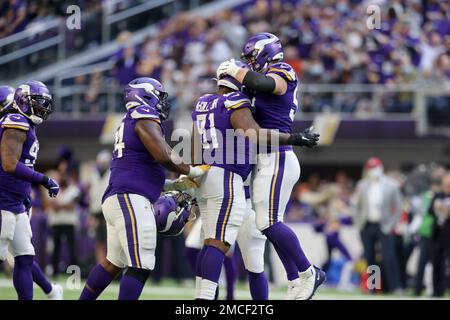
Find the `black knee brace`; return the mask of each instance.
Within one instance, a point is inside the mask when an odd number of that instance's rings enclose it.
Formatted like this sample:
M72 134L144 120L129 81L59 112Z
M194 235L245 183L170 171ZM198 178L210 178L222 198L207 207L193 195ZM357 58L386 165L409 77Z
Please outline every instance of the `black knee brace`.
M141 269L133 267L128 267L127 271L126 269L125 275L132 277L136 279L142 283L145 283L150 274L150 271L145 269Z

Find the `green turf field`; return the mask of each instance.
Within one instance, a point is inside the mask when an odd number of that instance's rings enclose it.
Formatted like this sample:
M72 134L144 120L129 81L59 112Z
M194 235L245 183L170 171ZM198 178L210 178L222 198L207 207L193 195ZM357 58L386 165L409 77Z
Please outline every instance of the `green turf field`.
M157 285L153 284L149 282L145 287L141 299L144 300L163 300L192 299L194 292L194 286L193 282L180 284L169 280L167 280ZM346 292L341 292L333 288L329 288L323 287L317 292L314 298L315 300L328 299L413 299L407 295L403 296L383 295L368 295L362 294L357 290ZM16 294L13 288L11 280L1 276L0 281L0 300L16 300ZM67 284L65 279L61 279L56 281L65 287L64 296L64 300L71 300L78 299L81 289L68 289ZM236 287L235 298L239 300L250 300L250 295L248 289L245 283L238 283ZM101 295L100 299L117 299L118 291L119 287L117 281L109 286L105 292ZM270 290L270 299L283 299L286 289L284 288L275 288L273 286ZM39 287L35 286L35 299L39 300L47 298ZM225 289L221 287L221 298L225 292ZM419 299L426 299L425 296ZM85 283L82 281L81 286Z

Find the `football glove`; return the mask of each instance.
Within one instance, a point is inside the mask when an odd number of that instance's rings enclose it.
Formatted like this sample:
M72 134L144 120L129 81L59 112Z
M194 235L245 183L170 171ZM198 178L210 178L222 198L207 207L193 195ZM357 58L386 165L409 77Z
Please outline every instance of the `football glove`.
M48 191L49 196L52 197L56 197L59 192L60 187L58 183L53 179L52 178L44 177L44 180L42 184Z
M235 78L238 72L241 68L236 64L235 59L230 59L221 63L218 68L216 74L217 79L221 79L224 75L229 75Z
M174 180L172 180L166 179L164 186L164 190L167 191L173 191L171 190L180 191L185 191L193 188L197 188L198 186L197 182L196 182L191 178L185 175L181 175L178 179Z
M192 165L189 172L187 176L193 179L203 176L210 168L210 166L208 165L201 165L197 166L194 167Z
M293 145L304 147L312 148L317 145L319 140L320 134L319 134L312 132L313 128L312 125L311 127L307 129L301 133L295 133L290 135L289 142L292 146Z

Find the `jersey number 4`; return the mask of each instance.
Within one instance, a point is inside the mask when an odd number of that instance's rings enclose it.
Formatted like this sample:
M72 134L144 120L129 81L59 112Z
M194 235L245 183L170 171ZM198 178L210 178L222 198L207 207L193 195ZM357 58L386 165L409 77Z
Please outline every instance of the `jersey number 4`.
M219 144L215 127L214 113L210 113L208 117L208 114L198 114L196 118L197 128L197 129L199 133L202 137L202 145L203 149L209 149L211 144L212 144L212 148L215 149L219 147ZM211 143L208 141L207 132L209 130L211 139ZM207 126L207 121L209 121L209 123Z
M124 140L123 142L124 130L124 123L121 123L121 124L116 133L115 140L114 148L114 152L116 152L117 150L116 158L121 158L123 155L123 150L125 147Z

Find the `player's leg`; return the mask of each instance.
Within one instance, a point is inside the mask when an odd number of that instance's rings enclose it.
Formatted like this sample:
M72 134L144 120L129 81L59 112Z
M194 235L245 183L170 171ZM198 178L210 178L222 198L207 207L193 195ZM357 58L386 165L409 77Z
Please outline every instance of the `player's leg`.
M201 197L206 200L206 206L202 205L200 209L203 219L203 226L205 234L205 243L203 256L201 262L201 273L202 277L200 299L213 300L216 293L219 278L225 255L231 245L235 243L239 227L242 223L243 216L245 208L245 198L242 178L238 175L220 168L212 167L203 179L200 189Z
M31 241L32 236L31 225L28 216L25 212L15 215L16 221L14 235L10 248L14 259L13 281L19 300L33 300L33 280L32 271L34 259L34 248Z
M188 260L191 266L193 272L196 273L197 258L203 246L203 241L201 233L201 226L202 228L201 218L197 218L193 223L193 225L185 241L185 253Z
M230 249L225 257L223 266L224 266L225 275L226 283L226 300L234 300L234 289L237 278L237 270L235 258L234 254Z
M269 212L271 204L270 194L272 193L271 183L277 169L276 167L276 159L277 155L275 153L263 154L258 155L258 163L254 170L253 177L252 199L254 208L256 213L257 229L262 230L270 225L270 217ZM289 283L299 278L297 267L292 258L287 254L282 251L280 246L277 241L270 240L285 269Z
M153 210L153 206L147 198L134 194L119 194L118 199L122 209L123 215L123 226L119 234L119 238L126 255L128 268L121 280L119 294L119 300L137 300L141 293L148 277L155 264L155 255L157 231Z
M102 206L103 213L107 222L107 255L106 259L96 265L90 272L85 285L79 299L82 300L95 300L105 289L112 281L123 269L126 265L126 258L119 240L119 233L116 224L122 219L122 212L116 196L111 196L105 200Z
M245 267L248 273L248 277L250 292L253 300L268 300L268 281L264 271L264 256L266 237L256 228L255 215L249 198L246 205L246 213L238 234L237 241L241 252Z
M63 291L64 291L62 286L58 284L52 284L41 269L39 265L36 261L33 261L32 270L32 274L33 280L43 291L47 296L49 300L63 300ZM27 214L31 222L32 212L32 208L30 208L27 213Z
M63 300L63 287L58 284L52 284L48 279L36 261L33 261L32 270L32 276L33 280L43 291L47 296L48 300Z
M253 200L256 213L256 220L257 228L262 231L273 244L277 252L283 257L282 261L289 274L293 273L292 267L294 262L297 268L296 272L306 270L311 265L305 256L297 238L294 232L282 222L285 208L292 188L297 181L300 175L300 169L298 161L292 161L289 152L281 152L277 153L263 154L258 155L258 162L253 183ZM284 174L287 170L290 174Z
M0 261L5 261L8 254L8 250L10 243L13 239L16 225L16 218L14 213L4 210L0 210Z
M256 215L256 222L257 226L275 246L275 249L281 252L284 259L291 260L287 265L290 269L292 266L292 261L296 266L298 271L299 277L291 281L290 285L291 289L297 287L296 299L309 299L317 288L324 280L326 274L311 265L303 251L296 235L290 227L283 223L284 212L291 192L293 187L300 177L300 168L296 155L291 151L285 152L279 152L268 155L259 155L270 159L261 158L267 163L260 166L260 158L258 161L258 169L253 184L254 200ZM269 189L269 198L266 200L258 194L257 183L268 183L268 178L270 178Z
M206 249L204 245L204 240L205 236L203 228L204 223L203 220L206 219L206 216L201 216L196 222L192 230L193 234L189 234L188 238L186 240L186 245L189 246L199 248L195 263L195 294L194 299L200 299L201 288L202 276L202 260ZM206 201L201 198L200 194L197 194L197 202L201 213L202 209L205 213L206 209Z

